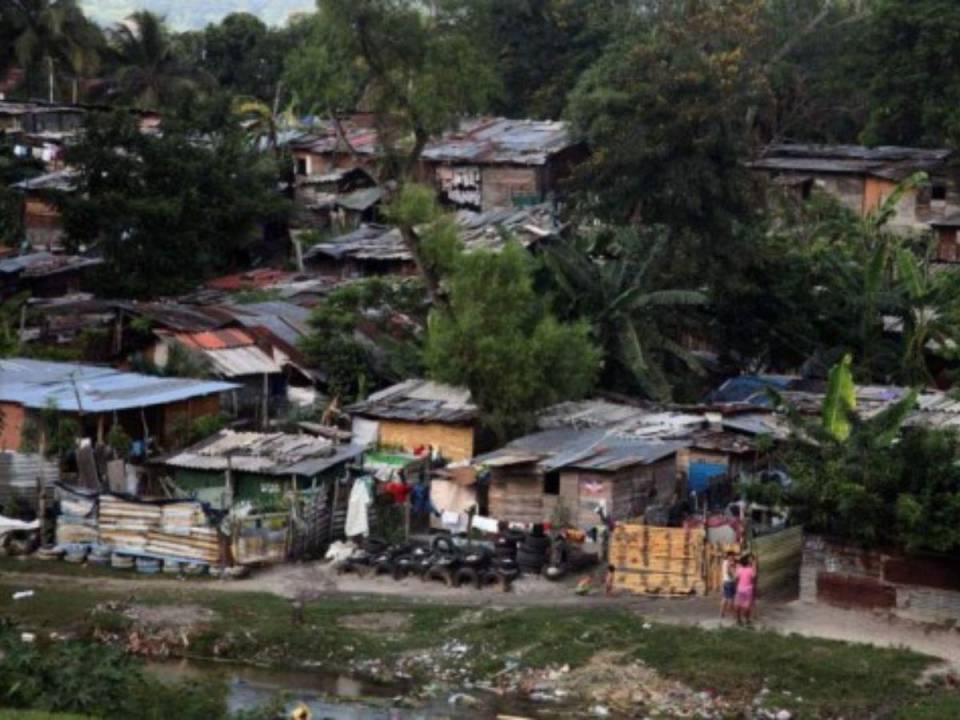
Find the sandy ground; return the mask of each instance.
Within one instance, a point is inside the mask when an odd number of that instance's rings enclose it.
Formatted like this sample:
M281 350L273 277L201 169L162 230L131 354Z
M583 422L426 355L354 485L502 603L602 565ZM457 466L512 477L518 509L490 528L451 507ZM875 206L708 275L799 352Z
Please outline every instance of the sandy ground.
M331 566L319 562L267 567L241 580L192 581L157 579L144 580L134 577L66 577L62 575L30 573L30 582L38 585L69 582L100 589L133 590L137 589L186 588L232 592L265 592L296 600L312 600L333 596L366 596L399 597L409 601L479 606L521 607L525 606L614 607L628 610L650 621L714 629L732 624L730 620L720 621L718 601L714 598L662 598L624 595L609 598L598 594L581 597L573 592L574 580L554 583L538 578L523 578L515 583L511 592L505 594L494 588L478 591L472 588L448 588L439 582L408 578L398 582L388 577L363 577L353 574L338 575ZM940 628L888 617L884 614L846 610L802 603L795 600L771 600L761 601L758 629L889 647L902 647L940 658L960 671L960 630ZM0 578L23 583L25 573L0 573Z

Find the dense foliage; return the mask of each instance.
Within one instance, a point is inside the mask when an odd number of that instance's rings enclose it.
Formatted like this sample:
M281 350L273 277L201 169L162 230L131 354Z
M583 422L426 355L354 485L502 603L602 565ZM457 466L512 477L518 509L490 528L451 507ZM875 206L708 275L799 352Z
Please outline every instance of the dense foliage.
M327 386L333 395L347 402L357 398L378 383L395 381L421 374L422 331L427 306L422 284L416 280L396 280L369 278L338 287L329 293L314 310L311 320L312 334L303 342L303 349L314 363L323 370Z
M795 443L783 458L793 483L775 497L753 494L757 500L790 504L796 520L803 523L808 530L850 540L869 546L928 552L955 552L960 550L960 468L956 459L960 453L960 437L955 431L902 427L906 414L915 406L916 396L911 394L879 415L866 419L857 414L850 399L835 406L838 412L831 425L819 427L800 422Z
M134 720L160 720L174 717L185 720L226 720L232 717L227 711L224 686L189 683L167 683L148 677L136 660L118 650L83 640L64 641L42 646L23 643L18 633L9 628L0 628L0 650L4 671L0 675L0 695L6 708L24 708L76 714L86 717L127 718ZM269 712L258 715L252 712L242 716L247 720L270 717Z
M72 246L98 246L105 260L97 285L113 296L151 296L188 291L207 275L230 268L240 260L249 261L263 233L262 223L282 216L286 206L275 190L279 171L272 156L258 155L249 148L241 133L227 125L215 133L198 134L193 120L184 125L168 122L162 135L142 134L129 116L117 114L101 118L94 115L80 143L70 149L69 159L79 170L79 191L62 199L65 223Z
M550 311L546 298L538 296L533 287L532 261L524 249L511 242L499 254L484 252L457 255L446 281L449 302L447 307L434 310L430 315L426 359L428 368L435 377L449 383L468 387L485 416L486 424L502 439L529 428L535 411L562 400L581 397L591 390L599 366L599 352L591 340L589 327L585 322L561 323Z

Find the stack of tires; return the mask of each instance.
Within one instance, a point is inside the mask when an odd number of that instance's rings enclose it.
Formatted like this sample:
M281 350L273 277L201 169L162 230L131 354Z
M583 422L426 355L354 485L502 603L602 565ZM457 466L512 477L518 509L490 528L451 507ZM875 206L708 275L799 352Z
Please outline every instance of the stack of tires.
M517 551L517 564L522 572L530 574L540 574L547 562L550 550L550 539L544 532L542 525L534 525L530 533L525 536Z

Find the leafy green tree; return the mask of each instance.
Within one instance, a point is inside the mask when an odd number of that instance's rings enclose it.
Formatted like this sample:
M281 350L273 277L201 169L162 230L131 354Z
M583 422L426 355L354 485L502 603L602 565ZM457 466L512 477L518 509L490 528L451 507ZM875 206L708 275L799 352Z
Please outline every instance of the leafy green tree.
M950 0L877 0L868 21L865 37L865 58L871 115L863 137L868 143L921 146L957 145L960 141L960 5Z
M320 35L313 35L292 62L291 83L298 95L307 102L311 96L329 99L329 82L341 90L351 88L345 95L348 99L361 98L365 107L373 112L385 160L384 176L388 178L412 176L428 139L456 125L463 115L483 110L496 81L487 57L478 49L457 3L436 3L428 14L417 0L318 0ZM322 110L329 110L329 102L320 104Z
M481 252L458 255L452 270L445 279L449 301L446 309L434 309L430 315L425 358L430 375L440 381L468 387L483 414L485 422L502 440L529 428L537 410L560 401L582 397L592 389L599 368L600 352L590 339L590 329L586 322L562 323L550 312L548 301L535 292L533 284L533 260L523 248L510 242L499 254Z
M312 331L302 344L302 348L314 365L323 373L330 393L345 400L359 397L369 386L395 382L422 374L423 366L421 358L426 310L426 298L420 281L383 278L369 278L344 285L333 290L315 308L310 321Z
M545 252L545 260L563 300L560 305L567 308L570 316L589 322L605 356L603 383L605 387L620 391L637 390L654 399L669 400L672 393L672 384L665 368L665 359L670 358L693 371L701 371L700 363L670 334L681 326L677 311L706 304L707 298L702 292L676 289L661 289L656 283L665 241L663 237L644 237L635 229L623 228L605 243L599 236L580 236L572 240L549 245Z
M493 106L496 111L511 117L557 118L563 113L568 95L582 72L598 59L617 29L618 20L630 13L630 2L621 0L476 0L464 3L471 16L469 22L478 36L488 47L502 82L502 90L494 100Z
M770 102L758 116L756 131L765 140L779 141L800 140L810 142L857 142L869 111L865 73L870 66L860 42L870 16L871 0L764 0L765 31L761 60L770 85Z
M287 78L296 97L307 107L338 120L339 114L357 109L356 102L372 112L383 158L379 179L396 181L400 185L415 176L424 147L431 138L455 126L464 116L484 109L496 83L492 65L475 40L458 3L436 3L428 14L418 0L318 0L318 16L312 36L289 60ZM439 285L425 268L416 227L399 214L396 220L404 240L425 279L431 301L442 302Z
M187 66L176 53L168 31L161 17L147 11L139 11L131 15L126 22L116 25L110 32L110 43L114 67L111 92L114 99L145 109L158 109L164 107L185 94L195 92L204 85L208 78L199 68Z
M283 220L289 207L276 191L279 169L273 156L252 151L236 124L222 127L218 133L205 132L203 142L198 142L196 124L169 120L162 135L142 135L128 113L119 112L106 116L92 116L81 141L68 152L68 160L79 172L79 191L61 200L65 225L71 245L98 246L106 261L96 279L98 287L112 296L150 297L186 291L209 275L249 263L265 223Z
M582 181L589 207L613 222L661 223L701 233L727 232L732 221L747 212L742 163L747 147L746 115L765 85L753 56L762 28L757 4L751 0L728 0L721 2L662 2L657 10L633 24L582 77L570 99L568 112L576 131L588 141L594 153L583 168Z
M75 77L91 75L98 67L102 37L97 27L86 18L75 0L8 0L0 4L0 75L13 65L26 70L28 88L31 92L44 94L53 102L59 84L58 77L65 73Z

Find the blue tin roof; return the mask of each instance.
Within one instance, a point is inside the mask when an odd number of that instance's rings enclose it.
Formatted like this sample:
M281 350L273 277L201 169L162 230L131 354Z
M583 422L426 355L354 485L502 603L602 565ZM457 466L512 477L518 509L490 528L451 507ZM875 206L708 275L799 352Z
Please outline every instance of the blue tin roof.
M53 403L58 409L69 412L102 413L162 405L219 393L239 388L237 384L195 379L158 377L119 371L113 368L79 364L50 362L16 358L0 361L0 402L16 403L29 408L41 409Z

